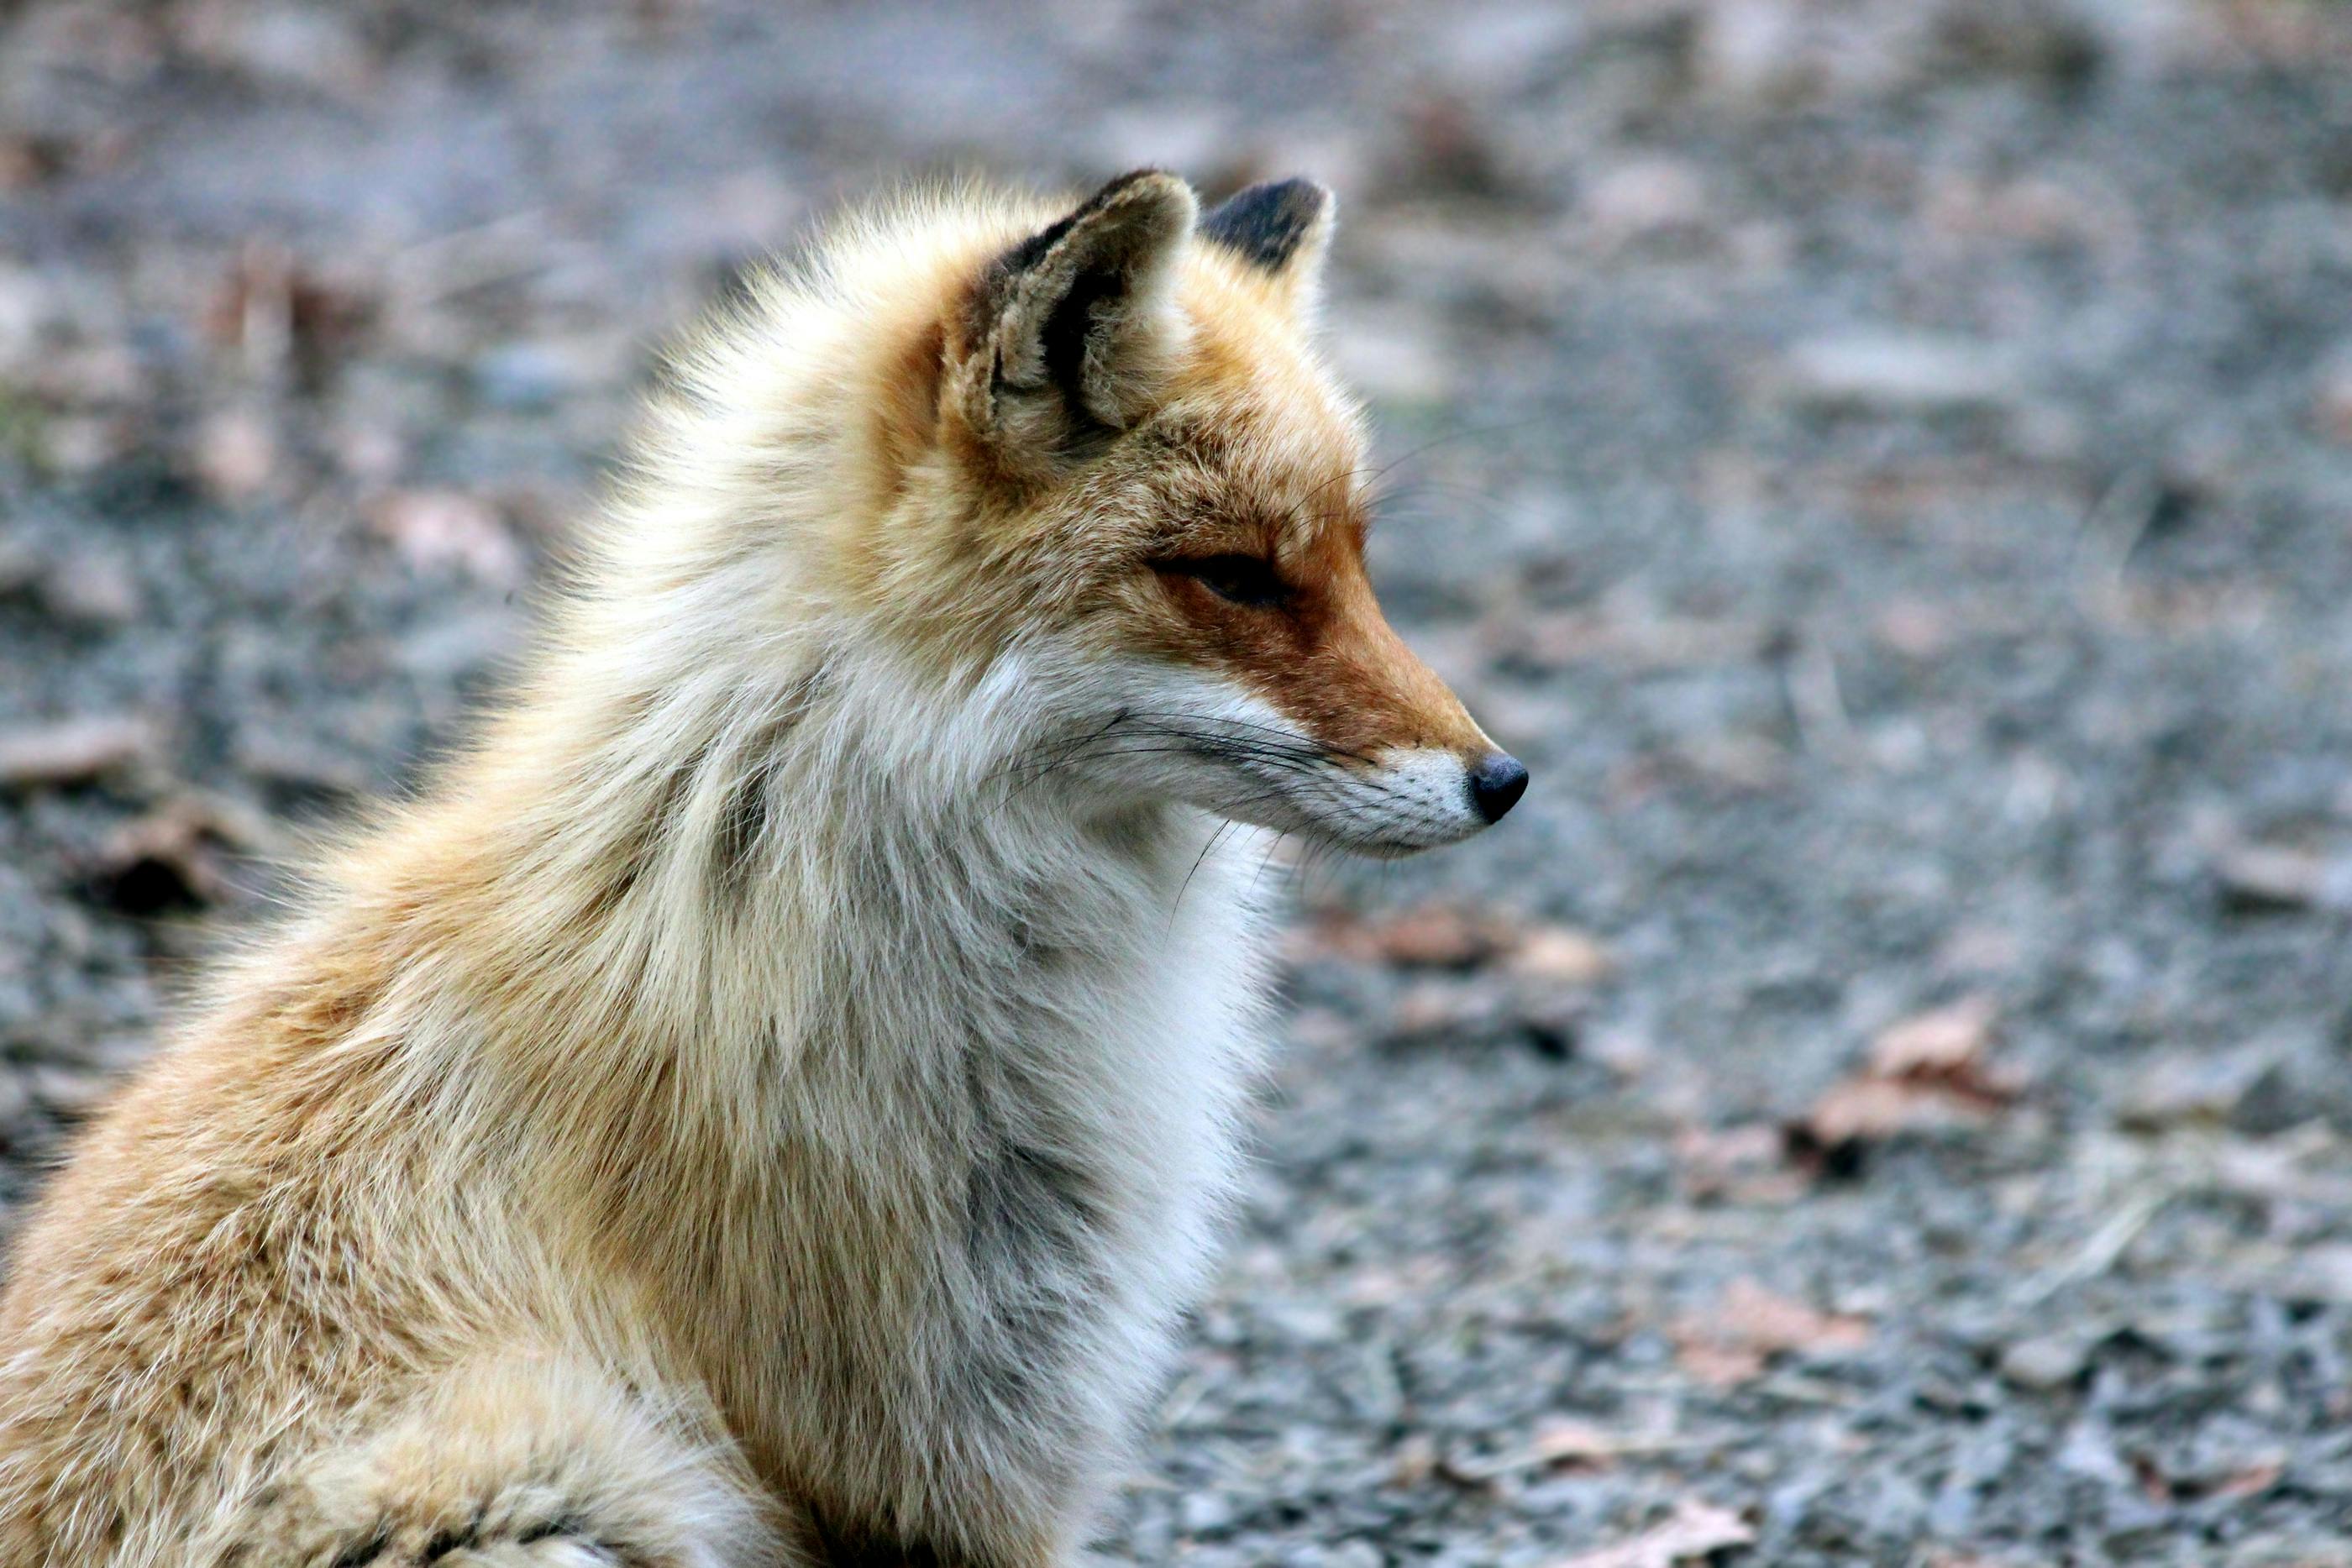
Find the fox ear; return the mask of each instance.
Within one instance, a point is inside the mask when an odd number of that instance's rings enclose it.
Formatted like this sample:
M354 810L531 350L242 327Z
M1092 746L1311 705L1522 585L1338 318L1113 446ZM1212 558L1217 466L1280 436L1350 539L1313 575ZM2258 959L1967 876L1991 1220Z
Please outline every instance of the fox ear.
M1227 249L1273 277L1294 304L1311 306L1318 294L1323 262L1336 218L1336 200L1329 190L1313 180L1296 178L1249 186L1202 214L1199 232L1204 240Z
M1161 395L1181 329L1172 303L1174 276L1198 213L1191 187L1173 174L1145 169L1114 179L1071 213L996 258L981 282L961 389L967 419L1001 461L1031 473L1049 471L1055 460L1081 453L1140 419Z

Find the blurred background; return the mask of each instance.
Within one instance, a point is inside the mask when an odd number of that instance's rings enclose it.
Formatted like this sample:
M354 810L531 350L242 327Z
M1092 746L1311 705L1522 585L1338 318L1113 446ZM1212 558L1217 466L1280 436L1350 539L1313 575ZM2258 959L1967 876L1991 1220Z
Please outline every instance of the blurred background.
M1184 171L1213 198L1251 178L1311 172L1340 193L1328 347L1378 415L1386 470L1373 571L1398 622L1536 775L1526 806L1475 845L1381 872L1308 874L1286 973L1294 1008L1236 1245L1102 1546L1108 1561L1214 1564L2330 1564L2352 1562L2352 996L2341 981L2352 876L2352 7L2318 0L1603 0L1586 5L865 5L70 2L0 9L0 1198L14 1206L113 1074L142 1055L204 923L255 917L289 832L408 779L526 632L518 594L606 472L663 336L835 201L911 173L966 169L1073 186L1147 162Z

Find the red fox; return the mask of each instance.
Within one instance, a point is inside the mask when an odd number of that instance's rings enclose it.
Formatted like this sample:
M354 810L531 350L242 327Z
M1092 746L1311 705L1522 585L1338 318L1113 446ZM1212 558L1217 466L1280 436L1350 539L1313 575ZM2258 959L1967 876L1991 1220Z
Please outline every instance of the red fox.
M322 855L293 915L218 972L206 1005L90 1131L20 1239L0 1313L0 1564L350 1568L808 1564L1018 1568L1075 1562L1205 1271L1265 1023L1254 827L1381 856L1462 840L1509 810L1528 780L1384 622L1364 575L1361 422L1309 346L1332 199L1305 180L1252 187L1204 214L1181 179L1147 170L1063 207L976 189L900 199L852 215L688 346L655 404L635 463L511 695L430 787Z

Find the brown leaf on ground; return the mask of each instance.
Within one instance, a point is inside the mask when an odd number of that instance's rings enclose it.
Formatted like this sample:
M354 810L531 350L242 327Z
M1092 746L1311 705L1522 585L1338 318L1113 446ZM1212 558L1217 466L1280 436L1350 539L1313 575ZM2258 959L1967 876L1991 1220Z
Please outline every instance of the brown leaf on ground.
M1556 986L1583 988L1593 986L1607 978L1614 968L1614 958L1591 934L1566 925L1539 925L1524 927L1517 934L1503 961L1507 971L1520 978Z
M1942 1008L1907 1017L1885 1029L1874 1040L1868 1059L1871 1071L1878 1077L1962 1080L1980 1066L1991 1037L1996 1010L1990 997L1973 996Z
M1801 1122L1790 1130L1799 1152L1847 1150L1855 1145L1885 1142L1904 1134L1973 1124L1983 1120L1985 1108L1934 1087L1909 1081L1863 1078L1842 1081L1823 1092Z
M1559 1560L1551 1568L1671 1568L1705 1560L1716 1553L1754 1543L1754 1531L1735 1512L1700 1500L1687 1499L1678 1502L1669 1518L1622 1542Z
M1784 1165L1785 1144L1779 1129L1765 1123L1747 1123L1719 1129L1687 1125L1676 1131L1672 1146L1683 1190L1693 1199L1720 1198L1735 1202L1780 1204L1793 1201L1808 1189L1805 1178Z
M1677 1364L1693 1381L1716 1388L1729 1388L1749 1382L1764 1375L1769 1358L1755 1347L1700 1338L1679 1343L1676 1350Z
M98 887L109 904L121 913L142 916L220 902L233 888L226 867L235 854L278 848L278 837L259 814L209 797L182 795L125 826L108 843L95 869Z
M207 416L198 427L193 439L189 459L196 478L205 492L215 499L230 502L250 499L267 489L281 467L281 453L277 434L267 417L250 409L227 409Z
M0 729L0 787L32 788L84 782L152 758L158 749L158 737L152 723L131 715L85 717Z
M372 519L373 528L415 566L426 570L453 566L492 586L512 586L522 581L527 567L525 551L495 507L476 497L447 489L394 492L376 506Z
M2025 1086L2021 1074L1988 1059L1995 1035L1996 1009L1990 998L1977 996L1898 1020L1875 1037L1863 1072L1830 1086L1802 1117L1784 1130L1791 1150L1803 1160L1834 1160L1864 1146L1909 1133L1978 1124L2021 1095Z
M1424 1433L1408 1433L1398 1444L1391 1457L1390 1485L1409 1488L1421 1484L1440 1468L1442 1462L1435 1441Z
M1721 1322L1735 1327L1746 1342L1769 1351L1850 1350L1866 1345L1872 1337L1868 1321L1854 1315L1824 1312L1795 1300L1771 1291L1751 1279L1741 1278L1727 1287L1717 1308Z
M1676 1346L1678 1363L1694 1379L1717 1386L1734 1385L1759 1375L1773 1355L1788 1353L1838 1353L1867 1346L1873 1334L1869 1321L1857 1316L1826 1312L1768 1289L1752 1279L1740 1278L1725 1290L1710 1314L1683 1318L1669 1333Z
M1383 1038L1395 1041L1440 1037L1484 1024L1493 1024L1504 1016L1506 1001L1489 983L1444 976L1416 979L1404 988L1391 1011Z
M1607 1469L1624 1457L1659 1454L1704 1445L1701 1441L1666 1434L1617 1431L1570 1417L1556 1417L1539 1423L1525 1443L1492 1456L1447 1456L1438 1468L1447 1479L1465 1485L1482 1484L1509 1474L1554 1469L1593 1470Z
M1599 982L1613 969L1613 959L1595 936L1576 927L1471 912L1448 904L1432 903L1385 915L1362 916L1342 910L1328 911L1299 935L1302 955L1411 968L1470 969L1496 964L1519 979L1558 986L1586 987Z
M2223 1479L2212 1488L2209 1495L2234 1499L2251 1498L2267 1491L2278 1482L2285 1469L2284 1460L2275 1456L2266 1456L2251 1462Z
M2352 906L2352 876L2341 863L2314 850L2288 844L2247 842L2230 845L2215 856L2212 867L2225 910L2241 915L2288 914L2312 909L2341 909Z
M1562 1417L1545 1421L1538 1427L1527 1451L1533 1461L1540 1465L1578 1465L1592 1468L1604 1468L1626 1450L1624 1437L1588 1423Z
M1508 938L1508 926L1492 917L1475 915L1450 905L1429 904L1390 914L1367 917L1340 910L1327 914L1305 932L1306 946L1315 954L1365 963L1430 968L1470 968L1491 960Z
M2116 1113L2117 1124L2130 1131L2150 1133L2188 1124L2225 1125L2278 1064L2280 1053L2273 1041L2261 1040L2217 1051L2207 1045L2151 1053L2137 1072Z
M268 371L294 358L311 366L341 354L379 312L373 287L357 277L297 256L281 246L258 241L247 245L221 279L205 310L204 327L214 342L242 354L249 368Z

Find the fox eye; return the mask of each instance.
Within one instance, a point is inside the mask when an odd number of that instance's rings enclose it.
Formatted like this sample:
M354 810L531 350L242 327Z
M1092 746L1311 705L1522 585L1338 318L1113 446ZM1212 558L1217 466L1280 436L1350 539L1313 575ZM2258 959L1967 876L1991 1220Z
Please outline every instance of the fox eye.
M1267 559L1244 554L1227 553L1199 557L1165 559L1151 563L1154 570L1165 576L1183 576L1195 580L1219 598L1236 604L1254 607L1274 607L1288 599L1291 591Z

